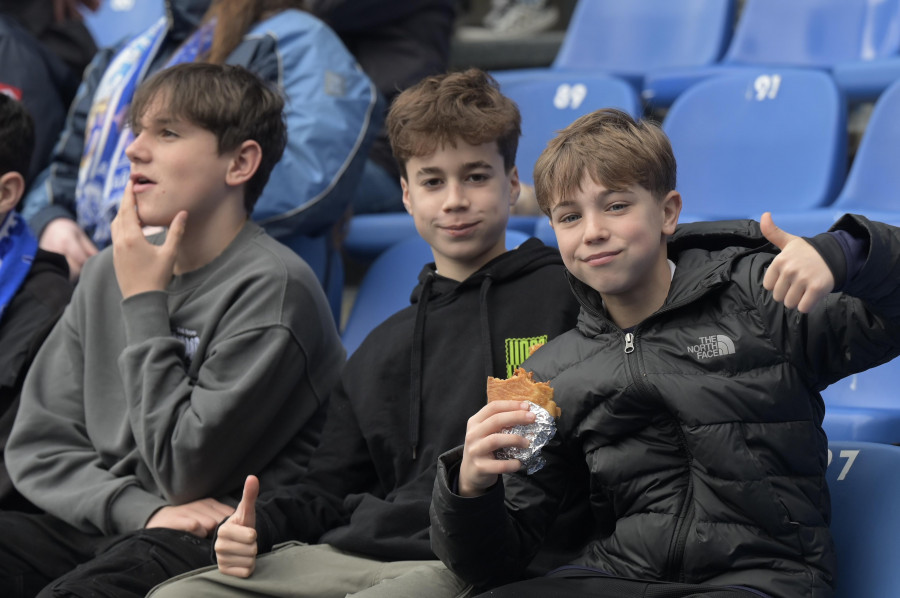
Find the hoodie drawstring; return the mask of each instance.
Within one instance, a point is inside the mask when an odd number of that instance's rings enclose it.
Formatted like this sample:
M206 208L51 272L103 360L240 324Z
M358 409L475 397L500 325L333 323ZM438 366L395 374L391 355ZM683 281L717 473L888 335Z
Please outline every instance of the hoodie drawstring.
M487 296L492 283L492 278L488 275L483 280L480 288L479 301L480 311L479 316L482 335L482 355L485 372L485 384L488 376L493 376L493 362L491 336L487 300Z
M425 279L418 298L416 315L413 334L410 371L411 375L410 386L410 398L409 441L414 461L417 457L417 448L419 440L420 414L422 391L422 382L424 334L424 328L429 297L435 274L429 274Z

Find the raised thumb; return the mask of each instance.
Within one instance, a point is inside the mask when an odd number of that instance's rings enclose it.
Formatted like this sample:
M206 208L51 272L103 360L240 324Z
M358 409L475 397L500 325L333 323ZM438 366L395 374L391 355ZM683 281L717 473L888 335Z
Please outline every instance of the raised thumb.
M786 245L797 237L783 230L776 225L773 220L770 212L765 212L760 219L760 229L765 238L774 245L780 249L784 249Z
M255 528L256 519L255 504L259 494L259 481L257 477L253 475L249 475L246 479L241 500L234 513L231 518L232 522L246 527Z

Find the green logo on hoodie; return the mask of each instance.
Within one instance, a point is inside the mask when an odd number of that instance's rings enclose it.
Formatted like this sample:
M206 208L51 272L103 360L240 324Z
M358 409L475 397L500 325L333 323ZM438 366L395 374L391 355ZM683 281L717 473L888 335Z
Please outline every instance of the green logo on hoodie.
M508 338L505 342L505 349L507 372L507 378L511 377L516 369L530 356L531 348L535 345L546 343L548 339L547 334L542 336L523 338Z

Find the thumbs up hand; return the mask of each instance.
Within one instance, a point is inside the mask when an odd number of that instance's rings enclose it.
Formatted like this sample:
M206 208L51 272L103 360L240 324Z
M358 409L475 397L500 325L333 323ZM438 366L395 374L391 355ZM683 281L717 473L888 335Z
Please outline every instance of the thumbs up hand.
M792 309L796 308L803 313L808 313L826 296L833 290L835 283L834 277L829 267L816 249L802 238L786 232L775 225L770 213L766 211L760 221L760 227L764 237L781 251L771 263L763 279L763 287L772 292L773 299Z
M257 552L257 541L255 504L259 493L259 479L250 474L245 482L242 499L233 515L220 526L215 544L215 551L217 556L218 570L224 574L245 578L250 576L255 568Z

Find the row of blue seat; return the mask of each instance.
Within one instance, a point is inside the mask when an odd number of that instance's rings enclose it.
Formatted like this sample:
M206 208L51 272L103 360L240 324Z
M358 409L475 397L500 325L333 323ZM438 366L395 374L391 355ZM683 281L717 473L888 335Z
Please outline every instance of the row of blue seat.
M891 0L744 0L738 13L738 0L580 0L576 5L562 45L549 71L602 72L628 80L649 101L659 106L669 106L678 95L698 81L713 75L740 70L779 67L817 68L834 74L840 86L853 99L873 99L900 75L900 1Z

